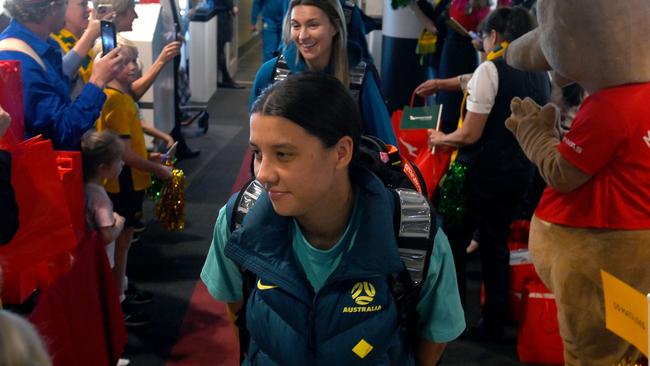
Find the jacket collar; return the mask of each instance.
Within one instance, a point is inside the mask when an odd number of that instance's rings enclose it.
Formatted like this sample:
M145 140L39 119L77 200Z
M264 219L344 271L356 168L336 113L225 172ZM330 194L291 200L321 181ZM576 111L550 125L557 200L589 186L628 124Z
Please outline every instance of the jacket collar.
M242 266L257 274L263 274L266 280L278 285L300 297L311 299L310 289L293 253L292 248L291 218L278 215L273 209L267 194L263 193L245 218L241 227L233 232L226 248L226 254ZM399 254L395 237L393 218L394 206L392 195L378 178L365 169L351 169L351 179L357 190L361 212L360 224L354 245L350 251L344 254L339 266L328 279L328 283L335 280L350 278L361 278L373 276L382 276L401 271L403 267ZM298 282L306 286L297 286Z

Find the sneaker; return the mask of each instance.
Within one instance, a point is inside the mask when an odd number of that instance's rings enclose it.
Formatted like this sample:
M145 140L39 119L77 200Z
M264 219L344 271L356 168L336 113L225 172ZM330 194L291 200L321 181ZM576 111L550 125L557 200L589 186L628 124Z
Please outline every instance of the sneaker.
M130 327L135 327L147 325L151 322L151 317L146 314L140 311L136 311L132 309L127 310L129 311L124 311L125 326Z
M120 358L117 363L116 366L128 366L130 364L130 360L128 359Z
M153 295L150 291L140 290L133 284L129 283L128 287L125 292L125 298L123 302L128 305L138 305L150 303L153 301Z
M146 227L144 223L140 220L139 220L134 223L134 233L140 233L144 231Z

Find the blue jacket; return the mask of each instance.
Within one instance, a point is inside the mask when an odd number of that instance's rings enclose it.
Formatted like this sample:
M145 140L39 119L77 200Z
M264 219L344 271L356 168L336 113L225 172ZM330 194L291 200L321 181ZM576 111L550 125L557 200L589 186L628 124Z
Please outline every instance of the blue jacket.
M350 16L350 20L346 25L348 33L348 40L358 45L361 51L361 57L364 59L372 60L372 57L368 48L368 42L365 36L373 30L368 28L366 23L366 19L370 19L362 12L356 4L352 3L348 4L348 0L340 0L345 13L345 6L350 6L351 13ZM377 28L381 30L381 27Z
M266 27L270 29L278 30L282 29L283 19L288 7L288 0L253 0L253 8L251 14L251 24L256 24L258 16L261 13L263 21Z
M41 134L46 138L51 139L55 149L62 150L79 150L81 135L92 127L99 116L106 97L103 90L91 83L86 83L80 94L73 102L70 98L70 80L63 74L61 49L57 42L49 38L45 42L16 20L12 20L8 28L0 35L0 39L11 38L17 38L27 43L41 58L46 66L46 71L29 56L21 52L13 51L0 51L0 60L20 60L22 71L25 130L26 138Z
M251 338L246 364L268 365L413 365L413 355L405 351L404 341L399 329L397 305L390 289L389 275L402 271L404 267L399 254L393 226L394 201L391 192L387 190L378 178L366 171L355 171L351 176L359 197L362 213L355 243L316 295L292 253L291 234L291 218L276 215L265 192L245 217L241 227L234 231L225 249L226 256L258 276L257 286L249 296L246 313L247 325ZM353 299L353 287L364 282L369 284L364 287L365 300Z
M364 134L375 136L387 143L397 146L397 141L392 126L389 114L379 87L379 83L374 72L367 67L360 95L360 110L363 121L363 126ZM277 58L273 58L262 65L258 71L255 79L249 102L249 106L251 106L264 89L273 83L274 72L276 67ZM309 69L302 58L296 63L297 48L293 42L283 50L283 54L292 73L301 72ZM348 55L350 67L353 67L363 60L371 64L371 61L367 61L362 58L362 52L359 46L352 42L348 42ZM324 72L330 73L329 67Z

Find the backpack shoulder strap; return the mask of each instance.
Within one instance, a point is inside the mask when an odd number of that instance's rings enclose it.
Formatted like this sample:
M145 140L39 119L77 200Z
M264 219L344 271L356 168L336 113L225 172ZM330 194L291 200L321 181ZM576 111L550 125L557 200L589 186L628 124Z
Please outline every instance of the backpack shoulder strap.
M364 61L360 61L357 65L351 68L349 72L350 82L350 86L349 84L350 89L361 90L368 66L368 63Z
M433 236L435 233L435 227L434 216L430 205L426 197L414 190L402 188L394 188L395 206L395 214L396 236L398 244L398 248L402 259L413 283L417 286L425 279L427 274L430 256L433 249Z
M346 0L342 6L342 8L344 15L347 29L350 29L351 24L352 20L352 13L354 9L355 5L354 2L350 1L351 0Z
M280 54L277 58L277 60L272 80L275 82L284 80L290 75L291 71L285 58L283 54Z
M415 190L402 188L393 189L393 195L395 202L395 211L394 216L397 244L401 259L404 264L404 270L395 274L390 278L391 290L396 302L401 332L407 340L406 344L410 347L418 343L418 320L417 305L420 298L420 291L429 270L429 259L433 250L433 236L435 232L433 212L428 200Z
M245 216L255 204L263 191L262 185L256 180L252 179L244 185L238 194L230 198L226 206L227 220L228 226L231 233L242 225ZM255 285L256 275L250 271L240 267L242 279L242 306L236 315L235 325L238 327L239 332L240 354L240 364L243 363L249 345L250 335L246 327L246 307L251 293Z
M40 56L36 53L32 47L22 40L17 38L6 38L0 41L0 51L14 51L23 53L27 55L33 59L45 72L46 66L44 62Z
M251 294L254 288L257 277L254 273L248 270L242 269L242 292L243 296L242 301L242 305L236 316L235 324L237 327L239 332L240 354L240 364L244 364L245 356L248 351L250 342L250 334L246 326L246 307Z
M365 78L368 65L365 61L361 61L355 66L349 69L349 86L348 88L353 98L361 109L361 92L363 87L363 83Z
M232 232L241 226L245 216L254 205L264 189L261 184L257 180L252 179L243 186L239 193L228 201L227 208L227 219L230 232Z
M433 249L433 236L436 230L433 212L427 199L417 191L410 189L399 188L392 190L395 202L394 221L399 253L405 268L402 272L395 274L391 277L391 291L396 301L401 332L406 338L406 344L411 346L418 344L418 323L419 319L416 308L418 302L423 281L427 275L430 257Z

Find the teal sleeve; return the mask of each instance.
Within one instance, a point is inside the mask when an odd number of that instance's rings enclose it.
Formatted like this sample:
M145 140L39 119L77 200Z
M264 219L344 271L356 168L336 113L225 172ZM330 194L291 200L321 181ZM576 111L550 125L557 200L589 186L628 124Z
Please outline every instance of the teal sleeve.
M364 132L366 134L377 137L386 143L398 146L396 137L392 127L391 120L384 100L379 88L379 84L375 79L374 72L367 70L363 83L361 95L361 104Z
M460 300L453 257L448 240L440 228L436 235L434 245L427 276L423 284L417 309L419 317L419 327L420 335L430 342L443 343L451 341L458 337L464 330L466 326L464 312Z
M229 239L230 233L227 223L226 216L226 205L220 211L214 227L213 237L206 260L201 273L201 279L205 284L210 294L218 300L225 302L233 302L242 301L242 280L241 273L238 266L231 260L225 256L224 251L225 246Z

